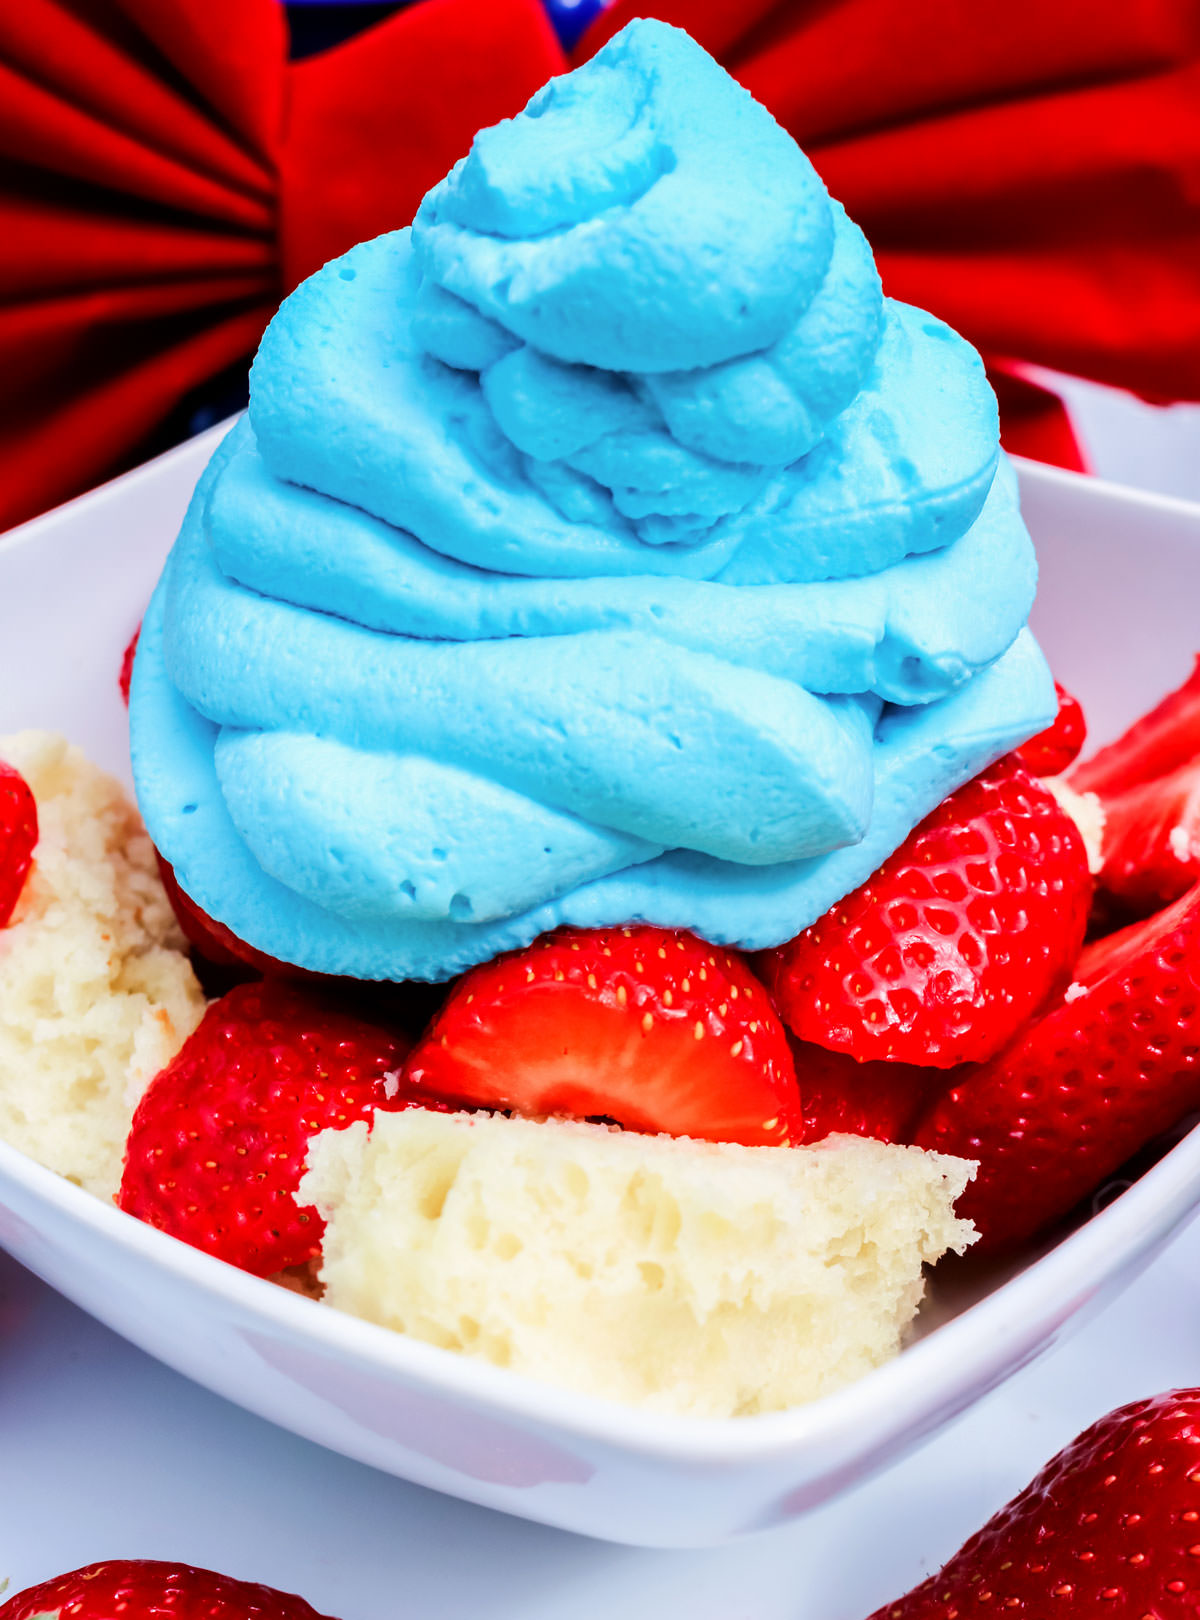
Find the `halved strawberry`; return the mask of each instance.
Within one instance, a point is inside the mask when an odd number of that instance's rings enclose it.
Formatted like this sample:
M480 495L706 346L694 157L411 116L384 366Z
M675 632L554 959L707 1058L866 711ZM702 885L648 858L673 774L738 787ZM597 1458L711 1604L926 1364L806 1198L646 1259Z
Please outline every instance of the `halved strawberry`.
M28 784L17 769L0 759L0 929L9 922L29 873L38 839L38 821L36 801Z
M1145 1144L1200 1106L1200 887L1162 913L1088 946L1080 959L1075 980L1059 1003L992 1062L967 1071L929 1110L912 1136L920 1146L979 1160L979 1171L958 1204L958 1212L979 1225L983 1248L999 1248L1027 1238L1067 1212Z
M861 1061L882 1060L943 1067L985 1059L1001 1048L1069 977L1084 938L1092 887L1082 835L1050 791L1008 756L948 797L862 885L794 940L756 959L784 1020L801 1039L847 1053Z
M1200 654L1196 656L1194 668L1186 681L1127 729L1122 736L1070 772L1070 783L1078 792L1093 791L1107 799L1154 778L1161 777L1200 756Z
M210 1006L200 1024L171 1063L150 1084L136 1110L127 1143L119 1206L130 1214L260 1277L307 1263L318 1254L324 1227L315 1209L299 1207L295 1197L312 1135L373 1117L375 1110L411 1106L399 1081L408 1042L396 1032L347 1013L314 993L274 979L238 987Z
M945 1073L926 1067L886 1061L858 1062L853 1057L806 1042L793 1041L792 1048L801 1105L804 1142L816 1142L833 1133L855 1134L889 1142L907 1142L915 1123L936 1091L948 1084Z
M1104 816L1103 865L1097 881L1102 890L1119 900L1128 913L1143 915L1167 905L1185 893L1200 876L1200 754L1195 759L1162 776L1134 786L1115 796L1101 795Z
M1076 759L1085 741L1086 727L1082 708L1078 701L1056 681L1055 688L1059 705L1057 716L1049 727L1028 740L1014 751L1019 762L1035 776L1044 777L1059 775Z
M173 1562L134 1559L98 1562L45 1581L12 1596L0 1606L0 1620L122 1620L251 1620L324 1620L303 1598L256 1583Z
M403 1076L410 1094L461 1106L513 1111L526 1116L552 1115L608 1119L632 1130L758 1145L800 1140L799 1103L787 1039L765 991L738 953L704 943L688 933L641 926L593 931L562 930L465 974L411 1055Z

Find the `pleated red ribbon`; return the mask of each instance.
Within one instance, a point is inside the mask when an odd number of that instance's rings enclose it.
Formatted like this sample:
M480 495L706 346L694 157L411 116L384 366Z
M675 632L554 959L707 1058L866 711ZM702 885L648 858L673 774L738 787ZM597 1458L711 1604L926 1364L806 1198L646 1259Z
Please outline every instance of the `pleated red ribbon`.
M21 520L131 463L158 422L193 388L248 356L282 294L355 241L407 222L424 192L468 147L475 129L516 111L545 78L567 66L539 0L423 0L330 52L291 64L278 0L23 0L0 10L0 528ZM1200 399L1200 9L1190 0L1009 0L1003 8L946 0L621 0L583 38L580 60L632 15L651 13L688 28L793 132L874 244L888 292L928 307L958 327L989 356L1010 448L1078 466L1078 451L1058 403L1009 368L1014 360L1076 373L1166 399Z

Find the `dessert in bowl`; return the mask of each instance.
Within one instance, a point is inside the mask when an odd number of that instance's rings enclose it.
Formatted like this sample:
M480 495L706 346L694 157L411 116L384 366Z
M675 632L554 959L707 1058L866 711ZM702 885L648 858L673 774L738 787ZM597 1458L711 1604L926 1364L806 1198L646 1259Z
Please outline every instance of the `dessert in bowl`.
M265 1027L272 1052L350 1038L325 1010L332 976L358 982L352 1015L375 1034L358 1110L289 1144L288 1220L305 1224L330 1301L405 1330L384 1353L370 1328L282 1296L259 1311L422 1369L445 1347L501 1367L438 1373L563 1418L552 1382L690 1413L759 1413L833 1390L895 1350L920 1295L922 1263L971 1236L951 1208L971 1169L970 1109L936 1125L953 1151L923 1137L924 1091L901 1120L891 1105L916 1068L938 1102L962 1090L960 1062L1002 1087L998 1051L1051 1017L1077 966L1086 860L1075 826L1010 753L1055 716L1054 684L1027 629L1034 565L978 358L939 322L883 301L865 248L788 139L682 35L639 24L510 125L484 135L406 233L365 245L319 274L284 306L256 362L251 413L212 458L144 623L131 692L138 803L204 943L318 978L231 994L144 1094L122 1203L218 1252L234 1220L182 1232L178 1175L154 1178L174 1119L190 1170L229 1170L185 1109L213 1078L213 1034L234 1029L246 1079ZM998 804L1020 846L985 857L1029 877L1030 829L1070 861L1070 904L1042 906L1036 925L1055 948L996 987L986 949L954 1018L885 1017L905 1055L865 1048L879 1021L816 1028L797 961L823 945L831 905L871 884L881 913L924 838L992 825ZM432 1025L406 1032L376 984L461 975ZM324 1383L321 1355L250 1329L278 1380ZM266 1249L240 1262L273 1275L296 1257ZM633 1434L603 1408L593 1433ZM852 1091L872 1118L835 1111ZM706 134L722 109L722 162ZM208 1212L193 1180L186 1213Z

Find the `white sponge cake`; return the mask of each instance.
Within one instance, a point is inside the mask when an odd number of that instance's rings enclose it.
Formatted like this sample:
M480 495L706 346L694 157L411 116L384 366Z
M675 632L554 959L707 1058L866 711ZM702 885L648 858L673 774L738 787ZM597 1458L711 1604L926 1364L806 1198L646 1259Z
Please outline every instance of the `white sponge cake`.
M157 873L153 847L122 787L56 734L28 731L0 738L0 757L20 769L37 801L39 836L33 865L9 926L0 930L0 1138L101 1197L112 1197L119 1185L125 1140L135 1104L150 1079L171 1059L201 1018L205 1002Z
M709 1416L752 1414L808 1401L849 1382L896 1353L923 1294L923 1265L971 1243L975 1230L952 1210L974 1167L965 1161L848 1135L806 1148L746 1147L640 1135L594 1125L436 1112L415 1108L314 1138L300 1197L316 1204L328 1222L321 1275L328 1303L396 1330L552 1382L653 1408Z

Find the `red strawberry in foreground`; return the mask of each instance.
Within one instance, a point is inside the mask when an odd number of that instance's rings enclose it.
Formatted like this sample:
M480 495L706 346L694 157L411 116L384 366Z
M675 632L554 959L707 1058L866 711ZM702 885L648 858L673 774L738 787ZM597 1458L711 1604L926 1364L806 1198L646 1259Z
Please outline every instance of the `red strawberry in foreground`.
M1086 725L1082 708L1078 701L1056 681L1055 686L1059 706L1056 718L1049 727L1028 740L1014 751L1015 759L1035 776L1046 777L1060 774L1076 759L1086 738Z
M1094 791L1107 799L1139 784L1165 775L1200 756L1200 653L1192 672L1184 684L1164 697L1156 707L1136 721L1116 742L1108 745L1070 773L1070 784L1079 792Z
M1075 980L1063 1000L994 1061L967 1072L929 1111L912 1138L921 1146L980 1160L978 1173L956 1206L959 1214L975 1221L982 1234L980 1248L998 1249L1031 1235L1069 1211L1138 1149L1200 1106L1200 891L1198 887L1163 913L1092 944L1081 956Z
M303 1599L263 1585L172 1562L141 1560L114 1560L96 1563L38 1584L0 1604L0 1620L167 1620L265 1620L325 1620Z
M12 766L0 760L0 929L9 922L30 870L38 838L37 806L31 790L21 774Z
M213 1004L172 1063L156 1077L139 1103L131 1128L118 1204L123 1210L195 1246L262 1277L305 1263L318 1255L324 1226L314 1209L297 1207L294 1195L302 1175L309 1138L322 1130L372 1118L375 1109L408 1107L398 1083L407 1043L393 1032L331 1007L313 992L270 980L238 987Z
M757 958L760 970L787 1025L801 1038L863 1060L885 1060L943 1067L985 1059L1000 1049L1069 977L1082 945L1092 889L1082 835L1052 794L1009 756L949 796L866 881L793 941Z
M736 952L704 943L691 934L643 926L594 931L562 930L465 974L408 1060L404 1079L410 1095L433 1097L457 1106L510 1110L525 1116L562 1114L580 1118L606 1118L633 1130L759 1145L799 1140L803 1130L788 1040L765 991Z
M1099 1420L1054 1458L1029 1486L963 1546L942 1570L903 1598L876 1611L870 1620L987 1620L1010 1615L1032 1620L1167 1620L1200 1614L1200 1390L1189 1388L1130 1404Z
M893 1143L906 1142L934 1092L948 1082L943 1072L915 1065L879 1061L859 1063L851 1057L806 1042L794 1041L792 1047L803 1122L802 1142L814 1142L834 1133L855 1134Z

